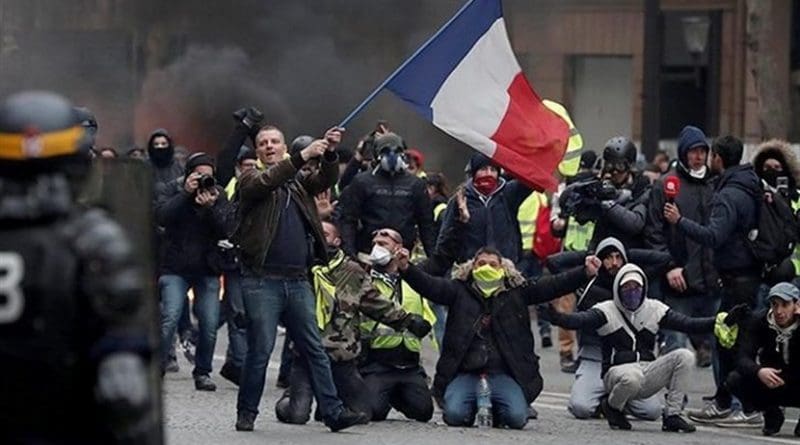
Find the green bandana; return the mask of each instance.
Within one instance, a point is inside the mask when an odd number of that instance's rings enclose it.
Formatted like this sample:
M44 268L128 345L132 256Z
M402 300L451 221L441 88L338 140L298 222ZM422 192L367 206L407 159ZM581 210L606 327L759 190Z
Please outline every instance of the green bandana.
M496 291L502 287L505 276L505 270L502 268L495 268L489 265L484 265L477 268L473 269L472 274L474 280L477 287L486 299L494 295Z

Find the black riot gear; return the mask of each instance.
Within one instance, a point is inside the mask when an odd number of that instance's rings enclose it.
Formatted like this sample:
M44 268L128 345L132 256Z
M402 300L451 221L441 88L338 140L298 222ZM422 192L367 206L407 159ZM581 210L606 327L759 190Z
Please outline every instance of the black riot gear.
M620 136L609 139L606 143L603 152L603 158L604 170L609 171L609 170L628 171L636 163L637 150L636 146L630 139Z
M29 178L36 175L57 172L65 173L72 177L83 177L87 172L90 165L89 151L91 147L91 139L84 128L79 125L78 116L67 100L55 94L44 92L25 92L10 96L0 104L0 151L0 175L7 177Z
M145 369L153 352L145 328L141 324L145 277L134 261L133 247L122 228L101 210L85 210L78 206L68 177L88 167L88 138L69 102L53 93L36 92L15 94L0 104L0 281L0 389L0 431L5 443L118 443L138 440L155 430L151 412L153 392ZM42 420L42 409L59 414Z

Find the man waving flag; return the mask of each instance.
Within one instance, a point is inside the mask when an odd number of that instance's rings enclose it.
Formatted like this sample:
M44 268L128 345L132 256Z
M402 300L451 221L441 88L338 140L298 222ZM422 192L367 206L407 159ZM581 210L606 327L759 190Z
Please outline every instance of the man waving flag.
M537 189L554 189L557 183L552 174L566 151L570 131L567 123L544 105L522 72L513 52L508 38L500 0L470 0L462 9L381 85L373 94L385 87L407 102L420 114L440 129L491 158L499 165L527 184Z

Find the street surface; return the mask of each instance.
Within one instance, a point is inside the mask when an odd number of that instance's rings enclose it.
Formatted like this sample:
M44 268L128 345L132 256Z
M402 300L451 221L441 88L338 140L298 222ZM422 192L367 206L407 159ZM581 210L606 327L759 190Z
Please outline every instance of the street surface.
M723 443L727 445L780 443L787 444L800 444L800 440L792 435L799 415L797 410L788 410L781 436L763 437L759 429L727 429L698 426L698 432L690 434L662 433L660 420L653 422L633 421L633 432L610 431L605 420L576 420L566 409L570 386L574 376L560 372L557 347L541 350L538 335L536 341L545 388L534 405L539 412L539 419L530 421L524 430L493 430L485 432L474 428L448 428L441 420L441 411L437 409L433 420L426 424L406 420L393 410L389 421L354 427L340 433L331 433L321 423L312 421L304 426L285 425L277 421L274 412L274 404L281 392L275 385L283 336L279 336L268 372L264 396L254 432L246 433L234 431L237 388L217 374L223 362L228 337L224 328L219 331L212 378L218 386L217 392L195 392L191 375L191 366L178 351L181 372L167 375L164 384L165 434L168 445L267 444L323 444L337 445L427 444L444 445L545 443L549 445L616 444L700 444L705 445ZM713 385L710 369L696 369L690 399L690 407L702 406L701 396L712 393ZM427 348L423 355L426 368L432 376L436 353Z

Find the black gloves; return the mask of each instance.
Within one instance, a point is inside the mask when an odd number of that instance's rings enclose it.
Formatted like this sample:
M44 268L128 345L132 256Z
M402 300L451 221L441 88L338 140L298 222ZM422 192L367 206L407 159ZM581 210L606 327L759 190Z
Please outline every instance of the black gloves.
M735 306L728 311L728 314L724 320L724 323L729 326L738 325L748 317L750 313L750 309L748 305L743 303Z
M422 338L426 336L432 329L432 325L426 320L421 316L417 314L409 314L406 321L406 329L417 337Z
M537 312L539 317L544 320L548 321L552 321L553 317L556 313L555 309L548 303L543 304L536 305Z
M235 111L233 114L234 119L237 123L240 122L252 130L259 127L264 117L263 113L255 107L250 107L246 109L244 108Z

